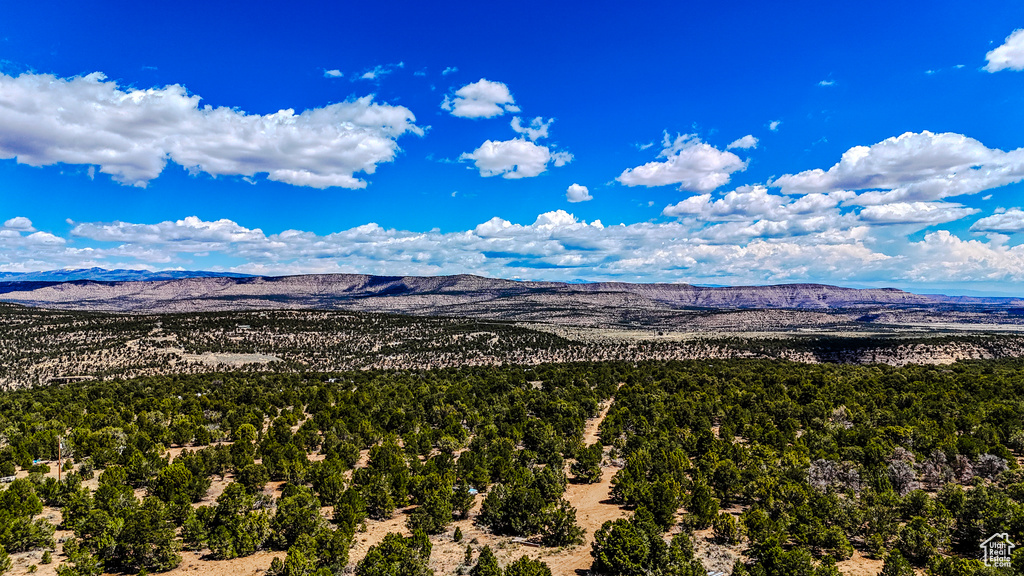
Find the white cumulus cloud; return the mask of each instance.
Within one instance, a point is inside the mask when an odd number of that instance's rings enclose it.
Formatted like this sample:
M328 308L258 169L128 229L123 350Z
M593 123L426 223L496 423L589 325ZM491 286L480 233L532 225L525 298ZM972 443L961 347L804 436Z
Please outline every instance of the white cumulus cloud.
M507 86L503 83L480 79L479 81L466 85L456 90L453 96L447 96L441 104L442 109L448 111L454 116L468 118L488 118L502 115L507 112L520 112L519 108L515 106L514 99Z
M937 200L949 197L975 193L1024 180L1024 148L1008 152L988 148L977 140L955 133L933 133L924 131L920 133L906 133L869 146L856 146L845 152L838 163L827 170L815 169L780 177L770 183L787 194L797 194L838 190L866 190L856 200L861 205Z
M974 240L964 240L944 229L928 234L919 242L911 243L906 255L901 259L905 270L895 271L894 277L911 281L928 282L938 279L955 278L962 282L1024 282L1024 245L1009 247L1005 243Z
M733 153L720 150L702 141L694 134L680 135L672 141L666 133L663 143L663 149L658 156L665 160L652 162L626 170L616 179L621 183L628 186L648 186L679 185L680 189L704 192L712 190L729 182L732 173L746 169L746 163Z
M340 70L336 69L327 70L325 69L323 73L325 78L340 78L344 76L344 75Z
M984 69L992 73L1008 69L1017 71L1024 70L1024 29L1016 29L1006 38L1003 44L988 52L985 56L987 63Z
M249 176L266 173L269 179L299 186L361 188L367 185L356 173L373 174L380 163L393 161L400 149L395 139L406 133L423 134L408 108L373 102L372 95L297 113L289 109L266 115L248 114L235 108L200 106L200 96L189 95L181 85L147 89L123 89L97 72L86 76L66 79L44 74L0 75L0 159L16 158L18 162L38 167L57 163L99 165L101 171L122 183L143 186L160 174L169 160L194 171L217 176Z
M537 117L530 121L529 125L523 125L521 117L515 116L511 122L512 129L517 133L525 135L529 140L534 141L539 139L548 137L549 126L555 121L551 118L546 121L541 117Z
M572 160L572 155L563 151L552 153L548 147L539 145L522 138L518 138L506 141L496 141L488 140L471 153L463 153L459 159L463 161L472 161L483 177L500 175L508 179L513 179L536 176L546 171L549 163L557 167L565 165Z
M592 200L593 198L589 191L588 187L574 183L567 188L566 195L567 202L576 203Z
M727 149L753 149L757 147L758 139L752 135L748 134L730 143L727 147Z
M31 220L26 217L18 216L9 219L4 222L3 227L4 229L18 232L29 232L36 231L32 224Z
M971 231L986 232L1011 233L1024 232L1024 212L1019 208L1011 208L1011 209L982 218L975 222L971 227Z

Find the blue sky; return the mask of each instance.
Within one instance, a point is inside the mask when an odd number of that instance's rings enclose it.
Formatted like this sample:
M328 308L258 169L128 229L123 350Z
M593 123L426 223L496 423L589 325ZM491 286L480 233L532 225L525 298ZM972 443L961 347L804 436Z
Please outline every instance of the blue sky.
M405 3L212 6L207 3L3 3L0 24L0 244L0 269L14 271L69 267L221 269L255 273L352 272L384 274L473 274L529 279L756 284L794 282L1017 294L1024 275L1024 187L1024 32L1024 5L1014 2L705 3Z

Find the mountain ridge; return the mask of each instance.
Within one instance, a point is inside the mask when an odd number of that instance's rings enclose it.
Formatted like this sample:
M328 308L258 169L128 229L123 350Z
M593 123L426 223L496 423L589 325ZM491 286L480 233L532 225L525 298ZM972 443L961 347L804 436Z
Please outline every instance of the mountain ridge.
M131 269L109 269L94 267L90 268L23 272L0 272L0 285L9 286L32 283L42 286L71 282L117 283L130 282L148 282L205 278L260 279L271 281L305 278L326 278L353 282L357 279L362 279L361 285L370 286L412 280L422 288L427 284L442 285L467 281L476 283L492 284L499 283L507 287L579 289L586 291L613 291L617 287L629 292L640 292L653 289L712 291L799 289L811 290L822 289L845 291L852 293L875 294L893 293L908 294L940 302L1004 303L1024 299L1018 296L950 295L938 293L918 293L893 287L871 288L856 288L830 284L805 282L797 283L736 285L701 285L688 283L600 281L592 282L578 279L566 282L504 279L468 274L421 276L352 274L298 274L274 276L218 271L188 270L167 270L155 271Z
M808 283L753 286L703 287L689 284L608 282L574 283L496 279L467 274L444 276L380 276L357 274L333 274L274 276L199 276L133 281L83 279L63 282L0 280L0 300L37 307L74 310L140 313L179 313L273 309L317 309L392 313L422 316L455 316L574 325L605 326L656 326L677 327L685 325L694 314L766 310L786 311L798 325L797 314L843 314L852 318L895 318L892 313L909 310L971 309L974 322L988 321L981 307L997 307L1005 312L1015 306L1024 308L1024 299L920 295L894 288L852 288Z

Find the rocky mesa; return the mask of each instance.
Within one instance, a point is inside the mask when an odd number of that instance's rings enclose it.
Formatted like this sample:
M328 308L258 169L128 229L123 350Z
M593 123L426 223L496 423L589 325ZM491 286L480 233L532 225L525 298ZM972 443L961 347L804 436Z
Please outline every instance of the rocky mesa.
M915 311L985 306L1006 310L1023 303L1014 299L969 299L919 295L892 288L858 289L815 284L727 287L705 287L686 284L574 283L515 281L467 275L424 277L333 274L274 277L195 277L164 280L126 281L11 282L2 287L0 300L44 308L137 313L171 313L271 309L315 309L397 313L413 315L474 317L578 325L673 325L697 313L754 310L785 310L793 313L828 312L852 317L911 310Z

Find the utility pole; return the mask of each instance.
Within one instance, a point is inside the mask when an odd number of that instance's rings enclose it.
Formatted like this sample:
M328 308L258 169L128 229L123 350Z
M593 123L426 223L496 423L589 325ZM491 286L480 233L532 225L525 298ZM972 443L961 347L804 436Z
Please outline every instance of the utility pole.
M63 459L62 461L62 443L61 438L58 434L57 438L58 448L58 460L57 464L58 472L58 482L62 481L61 480Z

